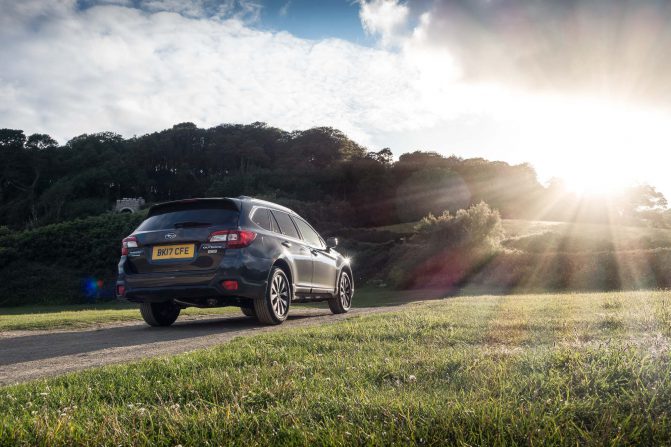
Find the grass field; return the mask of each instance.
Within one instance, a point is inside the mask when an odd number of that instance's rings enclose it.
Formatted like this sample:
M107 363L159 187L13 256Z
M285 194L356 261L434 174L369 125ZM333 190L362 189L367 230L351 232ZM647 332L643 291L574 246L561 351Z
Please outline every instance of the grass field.
M671 292L637 292L631 293L463 297L406 306L388 314L379 314L319 327L282 330L274 333L239 339L218 348L127 365L109 367L0 389L0 445L211 445L342 445L346 444L493 445L668 445L671 441L671 359L669 343L671 328Z
M120 302L113 303L96 305L34 306L7 308L0 308L0 331L19 330L40 330L82 328L109 323L131 321L142 321L137 305ZM430 290L399 291L368 287L357 290L354 302L354 307L369 307L398 305L413 301L439 298L442 294L438 291ZM227 307L225 308L189 308L182 311L181 316L206 315L216 315L241 312L237 307ZM312 304L309 306L328 307L325 303L320 304Z
M38 306L33 306L6 308L0 308L0 331L17 330L44 330L88 327L108 323L138 320L142 319L137 305L114 302L110 304L90 305ZM207 309L189 308L182 311L181 315L201 315L218 314L234 312L241 313L238 308L228 307Z

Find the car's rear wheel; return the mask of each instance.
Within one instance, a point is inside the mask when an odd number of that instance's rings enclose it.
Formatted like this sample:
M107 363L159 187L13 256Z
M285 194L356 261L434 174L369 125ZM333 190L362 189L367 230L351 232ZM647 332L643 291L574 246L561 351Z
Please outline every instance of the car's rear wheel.
M255 317L257 316L254 307L241 307L241 310L244 315L250 317Z
M180 312L180 308L171 301L166 302L152 303L141 303L140 306L141 315L146 323L152 326L170 326L175 322Z
M254 309L260 322L274 325L282 323L287 317L292 297L291 286L285 273L280 267L273 267L267 287L265 295L263 299L258 299L254 301Z
M328 300L329 307L334 314L340 314L348 312L352 304L353 292L354 292L352 279L348 272L342 271L339 278L335 297Z

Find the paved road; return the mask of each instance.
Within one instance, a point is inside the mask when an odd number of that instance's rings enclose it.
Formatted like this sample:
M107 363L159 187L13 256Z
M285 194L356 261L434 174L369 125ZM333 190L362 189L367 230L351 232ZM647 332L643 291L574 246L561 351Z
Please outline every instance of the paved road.
M286 322L279 326L264 326L245 316L213 316L181 318L172 326L167 328L153 328L139 322L125 323L86 329L45 331L20 331L0 332L0 386L108 364L119 363L155 356L176 354L224 343L238 336L244 336L284 329L288 327L300 327L331 323L359 315L387 311L391 308L357 308L344 315L332 315L328 309L294 308Z

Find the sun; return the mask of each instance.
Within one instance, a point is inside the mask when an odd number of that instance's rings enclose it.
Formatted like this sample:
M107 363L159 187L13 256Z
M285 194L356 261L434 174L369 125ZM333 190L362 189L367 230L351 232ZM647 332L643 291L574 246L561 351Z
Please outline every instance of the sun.
M529 158L536 160L535 166L541 177L561 179L568 191L582 195L611 196L634 184L648 181L647 177L660 168L643 154L662 149L659 145L667 140L666 132L668 121L662 121L654 115L611 103L584 99L579 101L545 101L536 103L536 115L529 119L526 135L528 147L534 147L529 151Z
M630 184L626 179L626 177L615 174L600 175L594 172L586 172L580 168L575 170L565 172L561 178L565 186L568 191L583 196L608 196L616 194L624 189Z
M583 149L576 152L580 155L576 157L568 157L558 162L554 167L557 171L557 175L562 179L566 189L570 192L583 196L612 196L619 193L636 182L636 174L627 162L628 158L614 155L628 151L628 148L615 141L605 141L599 129L596 133L582 132L578 138L584 145Z

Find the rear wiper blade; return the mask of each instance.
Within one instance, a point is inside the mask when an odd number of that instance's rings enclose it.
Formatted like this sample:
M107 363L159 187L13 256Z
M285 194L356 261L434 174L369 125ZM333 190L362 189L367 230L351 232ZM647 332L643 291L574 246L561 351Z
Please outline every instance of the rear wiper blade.
M174 224L174 228L179 228L196 227L211 226L212 224L208 222L207 222L186 221L182 222L178 222Z

